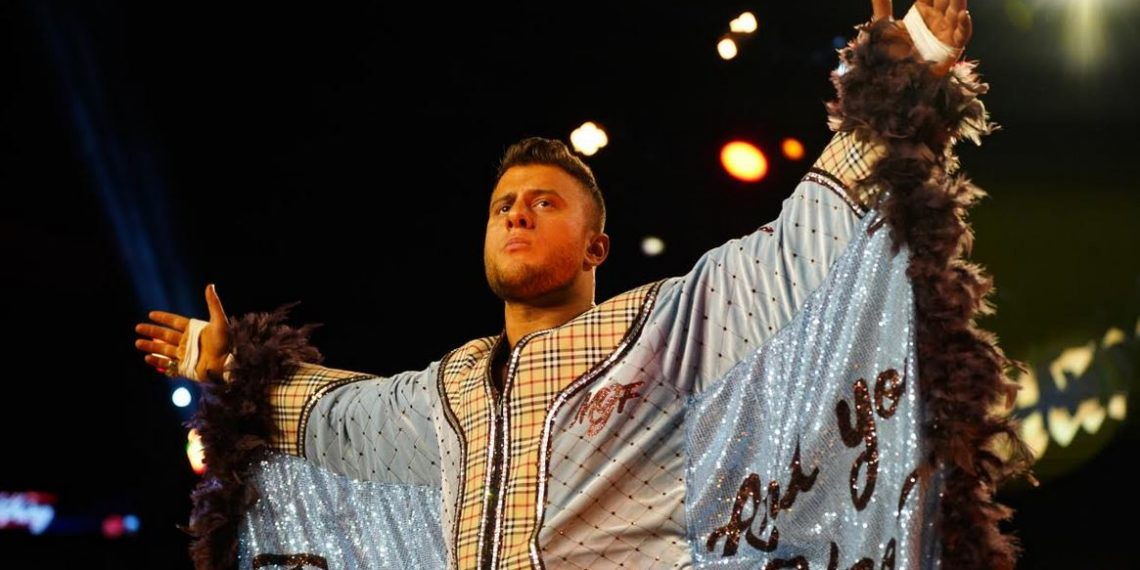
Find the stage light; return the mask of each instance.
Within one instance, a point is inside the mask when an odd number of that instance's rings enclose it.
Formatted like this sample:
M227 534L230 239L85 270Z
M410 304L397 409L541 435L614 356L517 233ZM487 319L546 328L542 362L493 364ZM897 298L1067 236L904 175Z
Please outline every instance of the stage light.
M804 157L805 151L803 144L795 138L786 138L782 143L781 147L784 155L789 159L798 161Z
M642 244L642 250L645 255L652 257L659 255L665 250L665 243L661 239L654 236L648 236L643 239Z
M102 521L102 532L105 538L112 539L120 538L124 533L124 526L122 517L118 515L109 515Z
M1118 328L1112 328L1107 331L1102 339L1101 344L1101 348L1108 348L1124 342L1126 338L1124 331Z
M576 151L586 156L592 156L600 149L604 147L608 144L608 137L604 130L592 122L586 122L571 133L570 138L572 145Z
M1034 15L1033 12L1024 0L1004 0L1004 7L1007 17L1014 26L1023 30L1028 30L1032 27Z
M1049 434L1045 429L1043 415L1039 412L1035 412L1022 421L1020 425L1020 434L1022 438L1032 451L1035 459L1040 459L1048 448L1049 440Z
M184 387L178 387L172 394L172 401L174 405L180 408L184 408L190 405L192 398L190 391Z
M1034 370L1030 369L1021 373L1017 381L1019 388L1016 397L1016 407L1023 409L1028 409L1036 405L1040 398L1040 389Z
M1107 416L1107 410L1095 398L1082 402L1077 411L1075 418L1079 421L1082 428L1088 433L1093 434L1097 433Z
M738 54L737 46L734 40L730 38L722 38L717 45L717 49L720 56L725 60L731 60Z
M749 34L755 31L758 26L755 16L750 12L745 12L730 22L730 30L735 33L740 33Z
M1082 376L1092 362L1096 346L1095 341L1089 341L1087 345L1065 349L1050 365L1050 373L1055 384L1061 391L1065 391L1068 387L1067 373L1076 378Z
M1048 413L1048 431L1051 439L1062 447L1068 447L1077 433L1080 427L1080 418L1072 416L1066 408L1051 408Z
M140 521L138 517L134 515L126 515L122 518L124 530L128 533L134 533L138 532L140 525Z
M186 448L186 452L192 469L196 474L200 475L204 473L206 467L204 453L204 447L202 443L200 435L196 429L191 429L188 435L188 440Z
M1085 71L1095 68L1103 59L1107 51L1106 22L1104 0L1069 0L1067 7L1066 27L1063 36L1063 40L1070 63Z
M49 493L33 492L10 493L0 492L0 530L12 528L25 528L30 534L37 535L43 533L51 524L55 517L55 511L52 505L56 502L55 496Z
M1108 408L1108 413L1109 417L1115 420L1124 420L1126 416L1127 404L1127 397L1123 394L1115 394L1110 400Z
M767 173L768 167L768 161L760 149L749 143L741 141L734 141L725 145L721 152L721 162L728 173L737 179L748 182L760 181Z
M1093 339L1081 345L1062 348L1051 361L1030 366L1017 377L1018 390L1014 416L1020 418L1020 434L1038 459L1045 455L1051 444L1064 448L1074 447L1077 451L1061 452L1056 462L1048 468L1054 470L1069 468L1086 459L1073 459L1096 451L1091 446L1102 445L1119 425L1106 421L1124 422L1127 415L1127 383L1131 383L1133 372L1119 367L1121 357L1137 350L1140 345L1140 325L1131 339L1123 329L1113 327L1107 330L1098 341ZM1084 440L1077 439L1082 431L1086 434Z

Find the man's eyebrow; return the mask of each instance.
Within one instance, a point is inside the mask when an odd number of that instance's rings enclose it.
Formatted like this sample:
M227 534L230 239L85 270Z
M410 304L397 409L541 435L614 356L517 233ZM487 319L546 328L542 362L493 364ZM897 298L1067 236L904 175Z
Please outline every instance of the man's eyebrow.
M541 196L552 195L561 199L560 193L552 189L547 189L537 188L535 189L527 189L522 192L527 194ZM492 207L504 201L512 201L516 198L518 193L514 192L510 192L492 200L491 205Z
M505 202L513 201L515 197L515 193L511 192L492 199L489 207L493 208L498 204Z
M561 199L561 195L556 190L540 188L529 188L522 192L528 199L532 199L538 197L552 196Z

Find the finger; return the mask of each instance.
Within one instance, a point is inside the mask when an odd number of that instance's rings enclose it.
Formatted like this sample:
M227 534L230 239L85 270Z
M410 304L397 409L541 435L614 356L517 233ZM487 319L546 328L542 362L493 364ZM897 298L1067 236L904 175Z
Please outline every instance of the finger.
M924 23L933 30L933 28L930 23L933 22L938 22L941 18L941 12L938 12L932 5L928 4L916 3L916 8L922 17Z
M930 5L920 3L916 3L915 7L930 31L942 42L949 44L953 41L953 37L956 25L956 21L947 22L944 18L943 13L939 12Z
M949 0L949 7L950 11L954 12L958 12L964 8L962 0Z
M226 316L220 300L217 294L215 284L209 284L206 289L206 297L209 313L209 318L210 322L225 322Z
M156 355L164 356L168 358L177 358L177 346L162 342L143 339L137 339L135 345L139 350Z
M144 361L149 365L155 368L160 372L164 372L168 369L173 366L173 362L169 359L153 355L154 354L149 354L144 357Z
M188 325L188 319L180 315L161 311L152 311L148 313L148 317L152 320L180 332L185 331Z
M872 0L873 14L872 21L877 21L884 18L891 18L893 14L892 0Z
M934 4L934 0L916 0L914 6L923 17L924 22L928 22L932 21L931 16L937 12Z
M957 15L946 12L939 12L935 10L923 14L924 20L933 34L942 42L948 45L952 45L954 40L954 36L957 26Z
M972 36L972 19L968 11L963 10L959 15L959 20L956 32L954 38L956 47L963 48L968 44Z
M135 327L136 332L167 343L176 345L180 342L182 334L178 331L164 327L148 324L140 324Z
M934 9L939 13L943 13L947 8L949 4L949 0L934 0L933 5Z

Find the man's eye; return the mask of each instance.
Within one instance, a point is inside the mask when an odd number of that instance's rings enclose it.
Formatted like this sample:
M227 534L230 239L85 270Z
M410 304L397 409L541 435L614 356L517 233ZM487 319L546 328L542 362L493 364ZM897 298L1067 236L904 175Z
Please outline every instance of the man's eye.
M547 199L543 199L536 202L535 205L539 207L548 207L552 205L551 201Z
M506 205L502 205L497 209L497 213L502 214L509 212L510 206Z

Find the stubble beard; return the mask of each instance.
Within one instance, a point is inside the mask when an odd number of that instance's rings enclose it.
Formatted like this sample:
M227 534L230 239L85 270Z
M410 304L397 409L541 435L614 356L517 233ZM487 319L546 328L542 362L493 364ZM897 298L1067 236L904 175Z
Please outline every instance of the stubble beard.
M540 303L545 300L554 301L573 285L579 265L571 256L560 255L549 264L542 266L524 262L497 264L492 258L485 258L485 272L488 283L494 294L502 300L509 303Z

